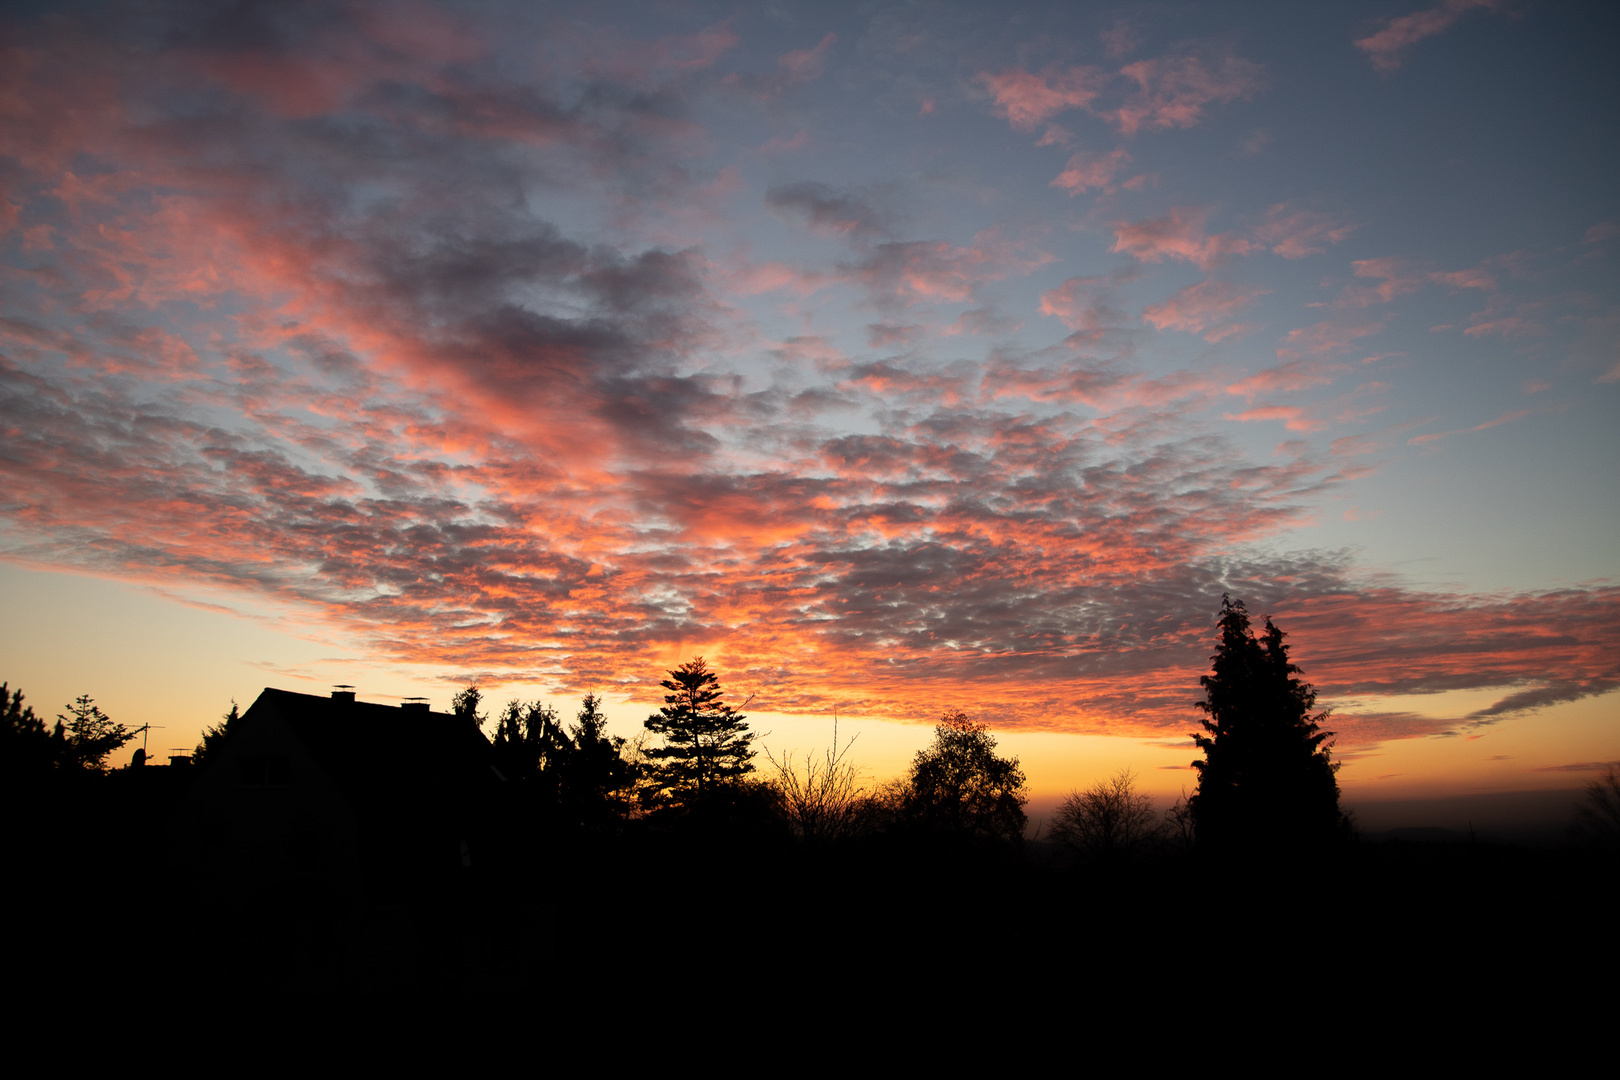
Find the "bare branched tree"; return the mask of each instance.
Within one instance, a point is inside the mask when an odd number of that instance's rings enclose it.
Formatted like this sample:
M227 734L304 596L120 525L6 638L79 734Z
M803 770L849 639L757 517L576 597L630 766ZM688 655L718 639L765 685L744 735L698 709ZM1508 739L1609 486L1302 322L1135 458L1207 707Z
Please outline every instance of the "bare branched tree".
M1051 836L1086 859L1115 861L1126 860L1142 853L1161 839L1164 826L1154 809L1152 797L1135 791L1133 771L1126 769L1084 791L1071 793L1060 805L1053 819Z
M807 750L801 761L789 750L778 760L767 747L766 754L776 773L772 783L778 790L789 824L795 835L808 842L826 843L845 838L855 830L864 791L864 777L858 766L846 760L857 736L840 746L835 719L832 744L819 761Z
M1613 855L1620 855L1620 764L1610 763L1602 777L1589 783L1577 809L1577 820L1573 831L1578 839L1590 846Z
M1189 853L1194 849L1196 840L1196 829L1190 801L1184 791L1165 812L1163 827L1166 841L1172 849L1183 854Z

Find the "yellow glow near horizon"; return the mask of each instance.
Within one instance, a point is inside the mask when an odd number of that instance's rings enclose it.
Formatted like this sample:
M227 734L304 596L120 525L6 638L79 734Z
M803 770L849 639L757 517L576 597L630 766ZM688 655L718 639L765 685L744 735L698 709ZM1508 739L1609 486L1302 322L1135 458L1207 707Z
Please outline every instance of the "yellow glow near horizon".
M0 584L10 614L0 635L5 660L1 676L48 722L79 694L89 694L113 718L129 727L154 724L149 745L154 760L195 745L203 728L218 721L233 699L244 708L267 686L324 695L335 682L354 683L363 699L388 702L419 693L443 710L457 687L444 671L373 661L314 624L295 634L285 619L234 614L222 608L191 606L128 583L34 570L0 562ZM1453 736L1404 739L1338 749L1345 765L1338 776L1347 801L1580 786L1589 776L1580 766L1620 758L1620 692L1509 717ZM1195 786L1197 776L1188 766L1198 753L1182 733L1107 735L997 729L993 714L974 717L992 726L1002 753L1019 757L1029 782L1032 814L1045 814L1065 794L1129 768L1136 773L1138 786L1162 807ZM900 776L932 737L931 717L913 724L846 715L837 724L840 741L856 740L849 757L873 783ZM822 754L833 738L833 718L750 711L750 724L773 753ZM1501 691L1471 690L1442 694L1356 699L1362 709L1455 719L1501 698ZM570 719L579 702L540 684L484 682L490 712L511 698L548 700ZM649 707L601 687L611 731L631 737L639 733ZM1185 733L1195 730L1199 716L1189 707ZM1197 695L1190 675L1189 702Z

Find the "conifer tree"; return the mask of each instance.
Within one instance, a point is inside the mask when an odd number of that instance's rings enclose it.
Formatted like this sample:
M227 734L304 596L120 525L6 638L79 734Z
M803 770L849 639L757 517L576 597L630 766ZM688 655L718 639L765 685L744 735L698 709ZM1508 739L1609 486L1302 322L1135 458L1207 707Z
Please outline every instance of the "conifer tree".
M739 710L724 703L718 675L708 669L702 656L669 671L670 678L660 683L668 691L663 708L644 722L647 730L662 737L665 745L645 751L658 787L676 798L703 797L721 786L734 783L753 771L751 743L754 737Z
M1223 596L1219 642L1211 674L1200 677L1206 699L1196 704L1206 714L1201 722L1204 732L1192 736L1206 757L1192 764L1199 774L1198 790L1190 801L1200 846L1215 848L1267 846L1314 846L1342 836L1347 823L1338 805L1337 766L1330 758L1332 732L1320 730L1327 712L1314 712L1315 689L1297 677L1301 669L1289 661L1283 633L1267 618L1263 639L1255 639L1244 604Z
M233 726L240 718L238 705L233 698L229 712L223 715L220 724L205 729L201 740L193 752L193 765L199 767L214 757L230 733Z

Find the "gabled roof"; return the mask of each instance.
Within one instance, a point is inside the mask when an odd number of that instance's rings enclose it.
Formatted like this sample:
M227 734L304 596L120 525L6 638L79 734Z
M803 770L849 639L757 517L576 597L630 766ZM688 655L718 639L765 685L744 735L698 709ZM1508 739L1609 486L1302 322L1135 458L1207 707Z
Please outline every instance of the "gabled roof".
M392 802L407 792L422 793L433 789L480 788L500 781L491 766L491 744L474 725L451 714L266 688L240 718L244 729L272 716L291 730L326 775L356 807L373 807Z

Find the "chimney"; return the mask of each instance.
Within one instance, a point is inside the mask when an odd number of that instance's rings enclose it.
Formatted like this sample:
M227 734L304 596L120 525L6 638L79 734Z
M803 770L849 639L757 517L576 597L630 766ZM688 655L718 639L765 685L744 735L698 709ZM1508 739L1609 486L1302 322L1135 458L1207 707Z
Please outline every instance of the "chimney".
M349 684L336 684L331 696L333 701L351 703L355 702L356 698L354 687Z
M400 708L404 711L412 713L427 714L430 710L430 703L427 697L408 697L403 699Z

